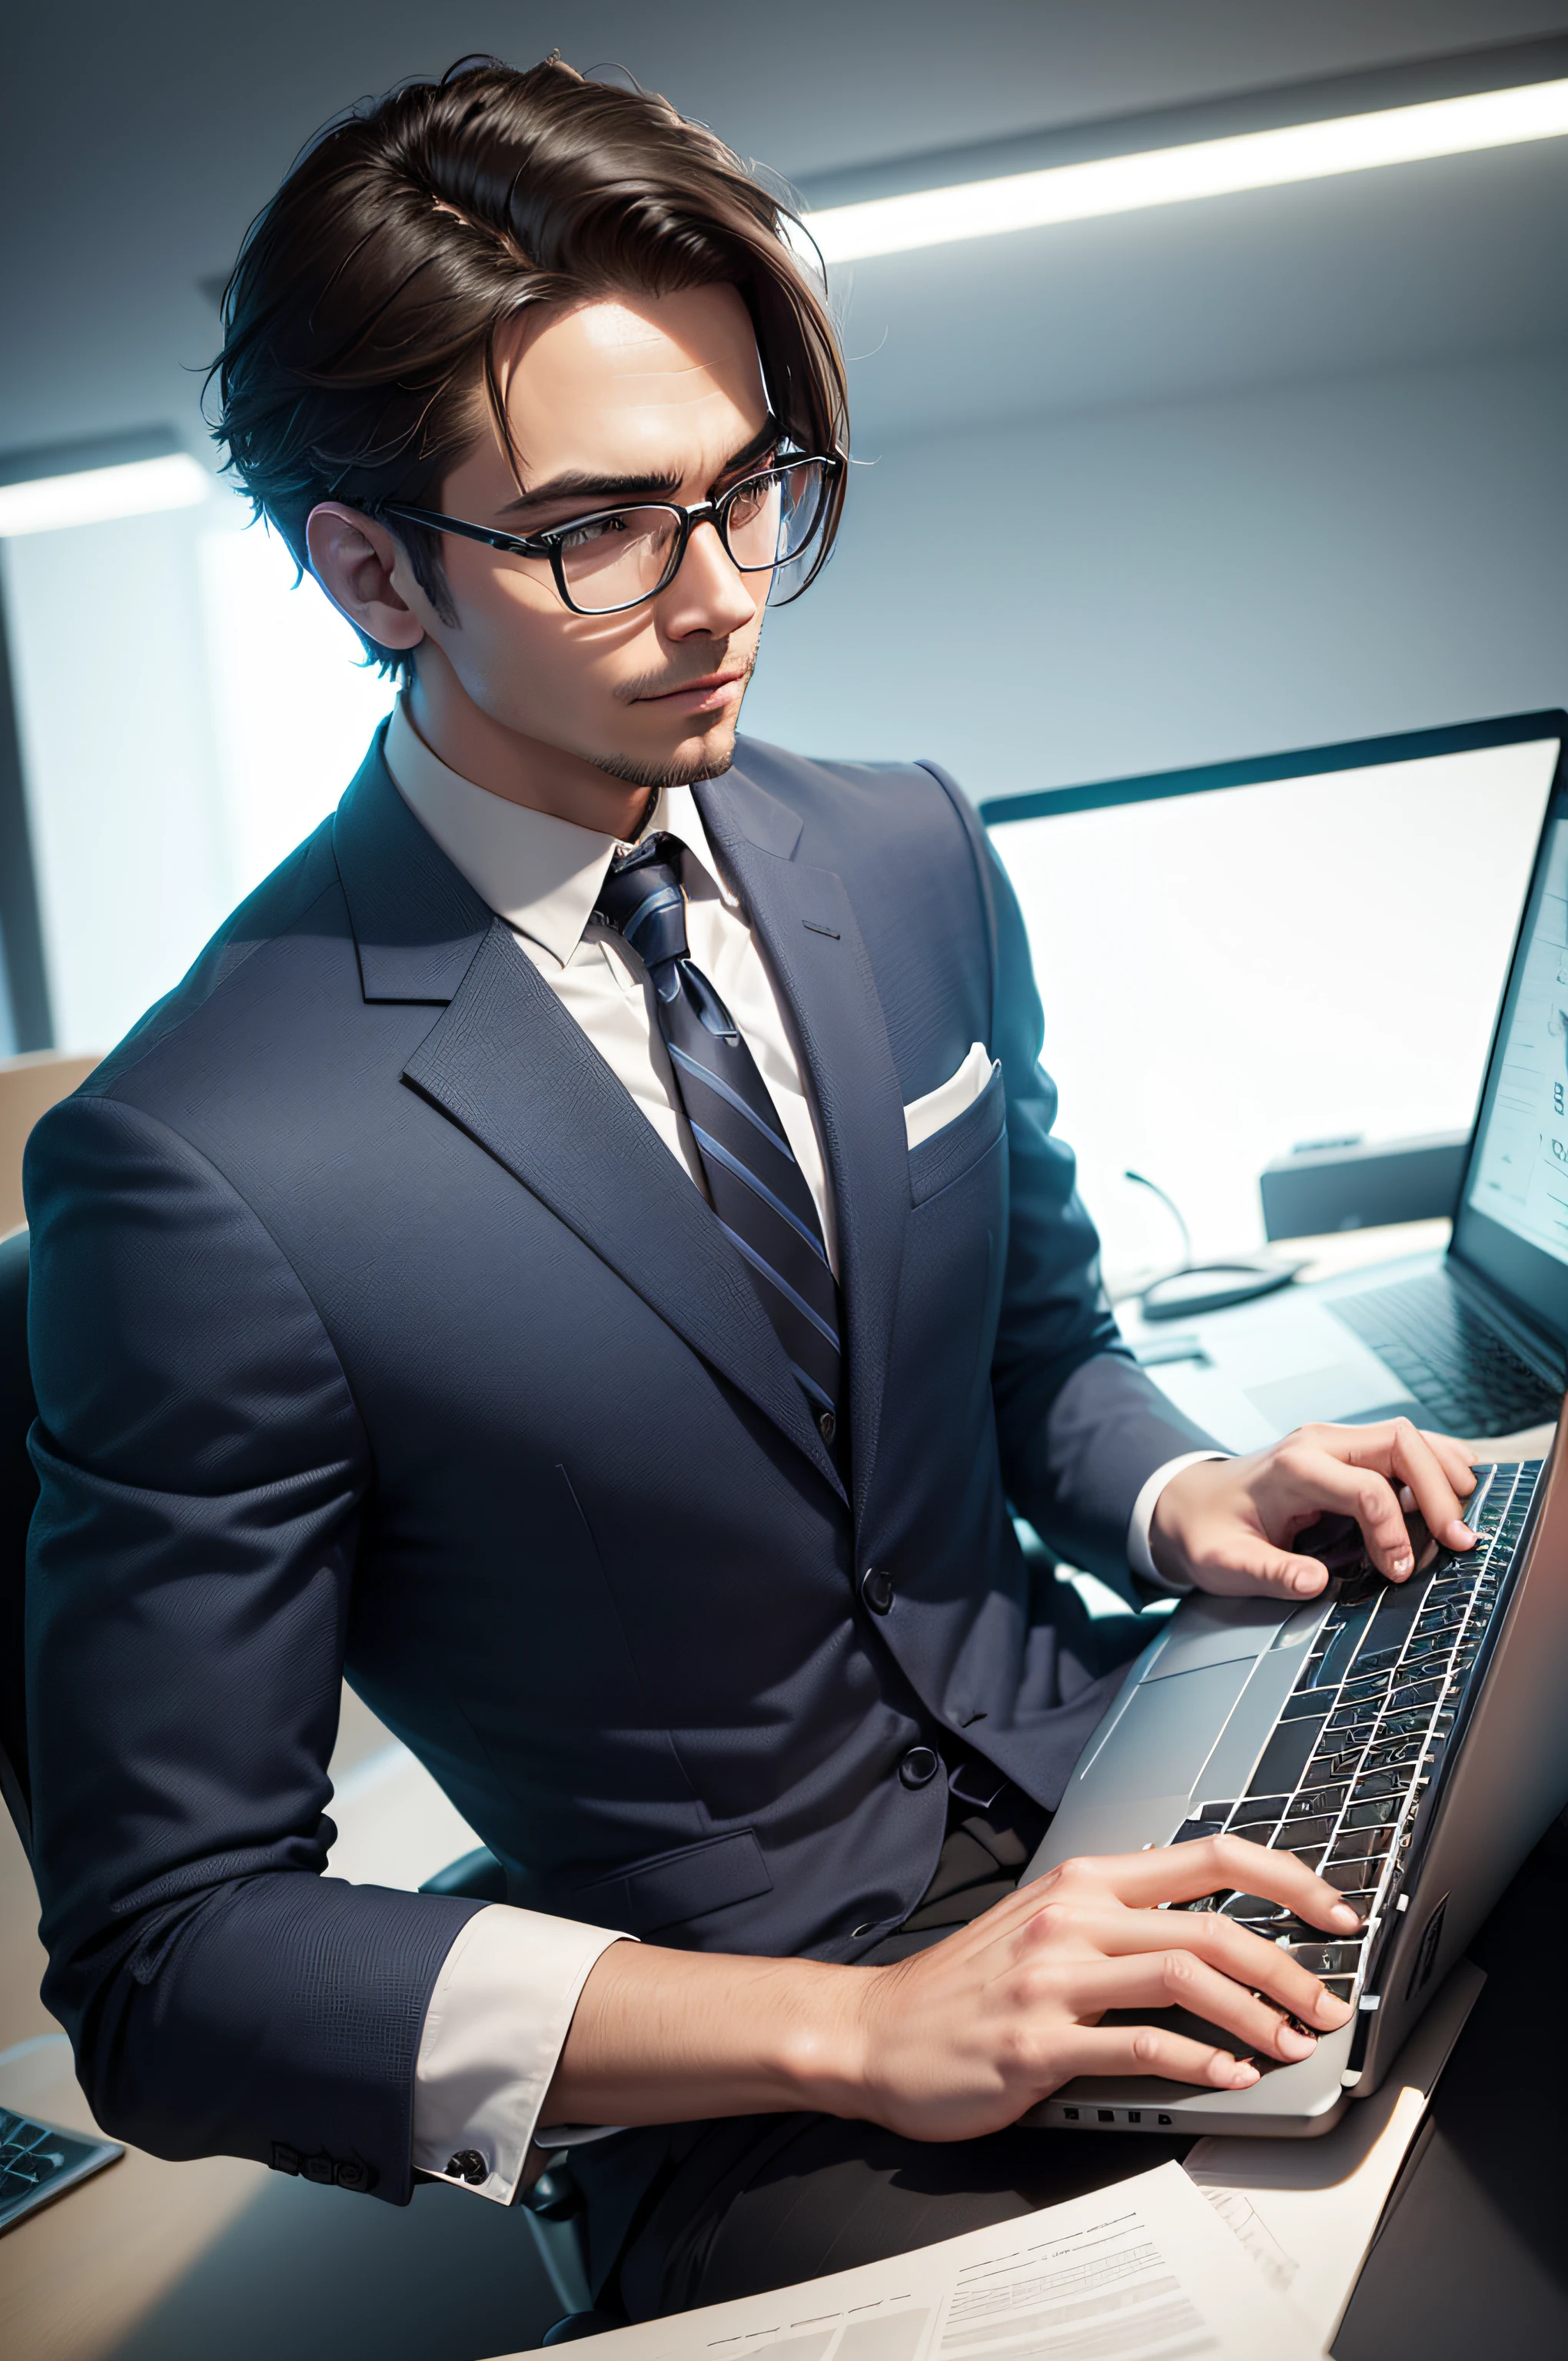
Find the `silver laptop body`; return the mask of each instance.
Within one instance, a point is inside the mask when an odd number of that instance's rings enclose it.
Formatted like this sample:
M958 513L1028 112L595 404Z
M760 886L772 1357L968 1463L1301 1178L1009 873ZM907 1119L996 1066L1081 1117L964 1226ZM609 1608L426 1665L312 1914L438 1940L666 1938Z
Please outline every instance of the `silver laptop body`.
M1025 2118L1040 2125L1093 2130L1310 2136L1328 2130L1353 2099L1374 2092L1423 2007L1568 1795L1568 1468L1560 1434L1550 1459L1482 1468L1470 1513L1481 1541L1466 1556L1444 1552L1402 1587L1385 1584L1352 1543L1324 1595L1308 1604L1189 1598L1135 1664L1084 1752L1025 1883L1069 1857L1170 1844L1223 1828L1298 1851L1365 1913L1365 1935L1344 1943L1255 1898L1234 1894L1190 1906L1223 1907L1289 1948L1356 2006L1354 2018L1299 2065L1269 2065L1250 2090L1222 2092L1150 2080L1073 2081Z

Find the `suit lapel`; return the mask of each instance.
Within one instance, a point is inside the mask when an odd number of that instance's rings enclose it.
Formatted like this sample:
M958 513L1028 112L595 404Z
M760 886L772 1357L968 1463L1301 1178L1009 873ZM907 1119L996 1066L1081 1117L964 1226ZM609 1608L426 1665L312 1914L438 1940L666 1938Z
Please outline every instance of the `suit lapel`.
M793 859L802 823L792 811L736 770L696 790L705 827L738 888L795 1026L832 1187L851 1403L852 1473L857 1508L863 1506L874 1463L906 1223L910 1206L902 1096L868 955L841 878Z
M761 1301L706 1201L499 918L493 922L449 1007L404 1069L404 1079L455 1121L542 1201L696 1350L777 1424L835 1487L839 1481Z
M477 1140L565 1224L695 1349L781 1428L835 1488L842 1488L758 1295L702 1196L500 920L496 919L403 803L385 766L378 736L334 819L334 845L355 935L366 999L450 1004L404 1069L404 1079ZM758 856L784 873L801 823L777 800L738 780L756 802L746 813L752 831L784 856ZM792 986L787 958L776 961L785 991L828 1023L839 963ZM790 894L751 876L746 842L734 866L768 911ZM828 1147L837 1203L849 1202L856 1162ZM859 1299L862 1255L856 1224L839 1215ZM800 932L807 967L814 943L836 954L848 939L838 917L839 939ZM809 872L828 895L843 894L838 879ZM819 894L809 913L831 906ZM876 1293L874 1268L863 1291Z

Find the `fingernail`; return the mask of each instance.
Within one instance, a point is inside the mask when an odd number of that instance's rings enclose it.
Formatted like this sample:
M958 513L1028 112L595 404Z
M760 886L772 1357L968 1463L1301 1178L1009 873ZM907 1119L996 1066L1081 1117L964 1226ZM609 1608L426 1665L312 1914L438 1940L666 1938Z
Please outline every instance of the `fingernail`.
M1260 2079L1258 2069L1247 2061L1239 2061L1233 2070L1229 2079L1230 2087L1241 2089L1250 2086Z
M1281 2057L1299 2060L1311 2054L1316 2047L1316 2036L1288 2026L1282 2027L1276 2038L1277 2050Z
M1460 1549L1467 1549L1475 1545L1476 1534L1462 1520L1453 1520L1447 1528L1452 1546Z
M1354 1908L1341 1902L1335 1905L1330 1913L1330 1922L1349 1931L1357 1928L1362 1923L1359 1916Z
M1313 1594L1322 1587L1323 1576L1321 1569L1301 1570L1291 1576L1290 1587L1296 1594Z
M1335 2029L1345 2023L1354 2013L1351 2004L1333 1993L1324 1991L1315 2004L1314 2013L1319 2022L1328 2029Z
M1407 1552L1392 1561L1390 1571L1395 1578L1402 1579L1408 1576L1413 1568L1413 1555Z

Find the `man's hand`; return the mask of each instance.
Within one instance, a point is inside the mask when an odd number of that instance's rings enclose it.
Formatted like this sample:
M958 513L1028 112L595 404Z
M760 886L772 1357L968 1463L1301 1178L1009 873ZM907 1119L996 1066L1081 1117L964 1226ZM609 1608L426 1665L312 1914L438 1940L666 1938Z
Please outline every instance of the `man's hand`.
M1312 1925L1343 1937L1359 1923L1341 1895L1288 1852L1223 1835L1180 1846L1065 1863L928 1949L893 1966L872 1968L673 1952L617 1943L601 1956L586 1982L544 2109L543 2124L649 2124L749 2113L811 2109L879 2124L916 2139L955 2141L1003 2128L1078 2074L1150 2075L1220 2089L1245 2089L1259 2078L1248 2052L1291 2063L1311 2055L1317 2033L1343 2026L1352 2011L1279 1947L1218 1913L1168 1913L1155 1906L1234 1888L1273 1898ZM1235 2049L1149 2025L1103 2026L1106 2013L1179 2005L1235 2038Z
M1414 1571L1415 1556L1404 1511L1418 1510L1434 1540L1456 1551L1470 1548L1475 1539L1461 1516L1461 1503L1475 1489L1469 1452L1464 1443L1418 1429L1404 1418L1368 1426L1312 1425L1298 1429L1269 1449L1232 1459L1196 1464L1176 1476L1159 1495L1150 1532L1151 1555L1159 1573L1223 1597L1263 1593L1306 1598L1321 1591L1328 1578L1323 1564L1291 1549L1300 1532L1325 1513L1345 1514L1359 1523L1372 1564L1393 1582L1403 1581Z
M1260 2079L1247 2051L1294 2063L1312 2054L1317 2033L1343 2026L1353 2011L1277 1946L1217 1913L1171 1915L1154 1906L1233 1887L1288 1904L1302 1919L1343 1935L1360 1924L1352 1908L1291 1854L1223 1837L1132 1855L1069 1861L937 1946L879 1972L861 2005L865 2038L861 2080L872 2103L857 2111L913 2138L968 2139L1002 2127L1076 2075L1150 2076L1220 2089L1245 2089ZM1177 2005L1237 2037L1236 2051L1151 2025L1102 2025L1107 2011L1164 2010Z

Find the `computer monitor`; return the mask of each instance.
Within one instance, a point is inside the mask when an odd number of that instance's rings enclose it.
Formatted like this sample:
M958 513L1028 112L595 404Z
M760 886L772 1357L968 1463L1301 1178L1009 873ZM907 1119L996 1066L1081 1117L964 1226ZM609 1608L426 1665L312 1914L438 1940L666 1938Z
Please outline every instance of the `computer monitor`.
M1179 1258L1174 1225L1124 1173L1142 1171L1181 1207L1200 1258L1255 1247L1264 1241L1257 1178L1269 1160L1303 1143L1359 1137L1373 1141L1464 1130L1471 1125L1568 718L1553 712L991 801L981 808L1022 906L1047 1017L1044 1060L1060 1089L1059 1131L1079 1153L1082 1192L1101 1227L1113 1286ZM1558 1076L1568 1082L1568 1044L1552 1035ZM1568 849L1560 879L1568 916Z

